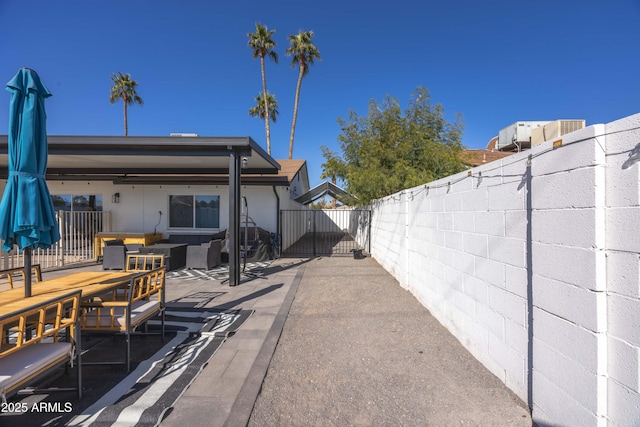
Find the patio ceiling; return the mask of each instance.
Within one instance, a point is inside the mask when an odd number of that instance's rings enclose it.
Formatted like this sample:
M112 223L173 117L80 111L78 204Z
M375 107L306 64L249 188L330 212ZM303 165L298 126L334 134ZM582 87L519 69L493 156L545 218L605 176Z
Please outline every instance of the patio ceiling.
M131 136L127 137L101 136L48 136L49 151L47 173L47 179L53 180L68 179L95 179L120 181L132 176L169 175L216 175L229 176L229 156L232 151L247 159L247 167L242 169L242 174L277 174L281 166L272 158L250 137L191 137L177 136L147 137ZM8 142L7 135L0 135L0 178L6 178L8 174Z

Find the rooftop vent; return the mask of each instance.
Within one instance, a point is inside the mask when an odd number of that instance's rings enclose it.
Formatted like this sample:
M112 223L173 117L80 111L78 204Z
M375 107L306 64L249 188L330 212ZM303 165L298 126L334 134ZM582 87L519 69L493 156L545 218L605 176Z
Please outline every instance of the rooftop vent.
M548 123L538 128L532 130L531 135L531 142L532 146L538 145L544 142L560 138L561 136L584 128L586 124L586 120L557 120Z
M196 133L170 133L170 136L173 137L197 137L200 136Z

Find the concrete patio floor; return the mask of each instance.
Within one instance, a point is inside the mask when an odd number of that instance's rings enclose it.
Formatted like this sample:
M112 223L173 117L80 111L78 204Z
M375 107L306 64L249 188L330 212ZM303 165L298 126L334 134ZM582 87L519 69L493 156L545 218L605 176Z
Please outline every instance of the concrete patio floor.
M238 287L232 287L215 280L167 279L167 303L190 300L203 309L223 310L237 308L253 310L253 314L221 346L163 419L161 426L190 426L428 425L531 425L531 418L525 404L484 367L373 259L343 256L308 259L279 259L261 271L261 277L244 279ZM62 270L44 273L45 279L70 272ZM82 269L100 269L100 265L90 265Z

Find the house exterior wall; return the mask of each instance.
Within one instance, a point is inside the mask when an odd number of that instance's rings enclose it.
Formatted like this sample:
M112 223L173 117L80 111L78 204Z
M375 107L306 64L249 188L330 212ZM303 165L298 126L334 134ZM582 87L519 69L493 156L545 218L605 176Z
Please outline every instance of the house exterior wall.
M195 229L169 229L169 195L216 195L220 196L219 205L220 219L219 227L213 231L225 230L228 226L229 194L227 185L115 185L111 182L101 181L51 181L46 182L52 195L60 194L84 195L93 194L103 196L103 211L112 211L110 229L114 231L135 232L160 232L166 235L172 232L199 232ZM246 196L249 215L259 227L272 232L276 232L278 217L276 197L271 186L242 186L242 195ZM291 199L288 187L276 187L280 200L280 207L299 208L301 205ZM119 203L112 203L113 193L119 193ZM0 191L5 191L3 182Z
M551 141L501 160L453 176L380 199L372 204L372 256L445 325L473 355L532 407L535 422L548 425L636 425L640 420L640 290L640 164L629 165L630 154L640 146L640 113L605 125L597 125L563 136L561 148L553 149Z

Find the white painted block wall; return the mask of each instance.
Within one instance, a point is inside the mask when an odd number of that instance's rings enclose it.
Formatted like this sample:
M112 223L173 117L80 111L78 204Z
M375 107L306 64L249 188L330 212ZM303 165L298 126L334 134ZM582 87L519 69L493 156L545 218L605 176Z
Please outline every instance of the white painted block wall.
M372 202L372 256L427 307L480 361L526 402L529 398L529 367L531 371L533 417L536 422L551 425L640 425L640 200L640 162L623 170L623 165L640 141L640 114L605 125L597 125L563 136L563 147L553 150L551 141L519 154L471 170L472 176L465 172ZM527 179L527 164L531 158L531 183ZM528 221L532 238L528 241Z

